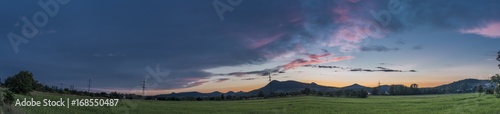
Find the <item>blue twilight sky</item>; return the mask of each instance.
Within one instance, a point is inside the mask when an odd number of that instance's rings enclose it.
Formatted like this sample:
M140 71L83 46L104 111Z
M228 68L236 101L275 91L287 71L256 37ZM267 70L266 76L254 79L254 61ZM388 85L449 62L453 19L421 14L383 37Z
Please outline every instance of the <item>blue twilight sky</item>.
M0 53L0 77L4 79L22 70L33 72L36 79L48 85L68 87L72 85L81 90L87 87L88 80L92 79L92 91L114 91L134 93L145 78L148 83L148 94L188 91L248 91L267 84L269 72L274 80L294 80L332 86L344 86L356 83L374 87L379 80L384 84L403 84L418 83L424 87L434 86L466 78L475 78L484 79L499 72L495 58L500 48L500 2L496 0L376 0L175 0L152 0L144 1L122 0L44 0L38 1L16 0L1 0L0 15ZM317 65L332 67L324 68Z

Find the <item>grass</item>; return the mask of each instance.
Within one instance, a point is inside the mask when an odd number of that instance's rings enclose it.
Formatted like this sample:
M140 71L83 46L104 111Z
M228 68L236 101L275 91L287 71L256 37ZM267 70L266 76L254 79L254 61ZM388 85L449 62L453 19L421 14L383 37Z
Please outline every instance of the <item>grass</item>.
M151 113L182 114L187 113L191 114L208 113L239 114L255 114L270 113L299 114L309 113L313 114L330 113L428 113L472 113L479 114L484 113L489 114L500 113L500 100L491 95L484 95L480 96L477 94L455 94L433 95L397 96L371 96L365 99L359 98L347 98L325 97L309 96L282 98L252 100L230 101L155 101L133 100L120 100L118 107L72 107L68 108L64 107L14 107L14 110L25 113L66 113L87 113L91 114L98 113L142 113L147 114ZM52 93L33 92L33 96L16 95L16 98L33 98L36 100L41 100L45 98L50 99L68 98L72 99L77 98L91 98L91 97L68 95L63 95Z

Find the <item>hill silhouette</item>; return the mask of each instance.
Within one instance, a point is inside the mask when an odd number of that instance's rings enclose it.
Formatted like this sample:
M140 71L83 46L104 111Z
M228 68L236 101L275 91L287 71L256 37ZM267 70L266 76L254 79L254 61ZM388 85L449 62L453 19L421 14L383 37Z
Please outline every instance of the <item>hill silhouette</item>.
M266 94L273 92L277 93L282 92L294 92L303 90L306 88L316 91L321 91L325 92L329 91L346 90L362 90L371 91L373 87L369 87L361 85L356 83L348 86L342 87L333 87L329 86L319 85L313 82L311 83L307 83L290 80L286 81L281 81L273 80L264 86L260 88L247 92L241 92L243 91L236 92L230 91L226 93L222 93L217 91L209 93L191 92L174 93L170 94L165 94L155 95L158 97L214 97L219 96L223 94L225 95L238 96L249 96L256 95L261 91ZM473 90L475 86L480 85L484 88L493 87L494 84L490 84L488 80L470 79L465 79L457 81L451 83L438 86L430 88L445 90L449 92L457 92L455 91L469 92ZM379 92L388 92L390 89L390 85L382 85L378 87Z

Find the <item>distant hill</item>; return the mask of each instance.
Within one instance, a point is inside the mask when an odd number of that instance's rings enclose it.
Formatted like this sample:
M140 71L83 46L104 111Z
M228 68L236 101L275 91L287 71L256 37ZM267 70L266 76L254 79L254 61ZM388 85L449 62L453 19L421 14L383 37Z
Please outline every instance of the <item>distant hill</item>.
M356 83L348 86L346 86L341 89L345 89L358 90L362 89L366 90L370 90L373 88L369 87L363 86Z
M462 80L456 81L451 83L438 86L434 87L434 88L442 90L448 90L448 92L454 92L461 91L465 92L472 91L474 88L475 87L479 85L483 87L484 88L494 88L494 84L490 83L489 80L470 79L464 79Z
M446 84L439 86L434 87L437 88L441 88L452 87L469 86L474 86L481 85L485 86L484 85L489 83L489 80L485 80L473 79L465 79L457 81L447 84Z
M310 88L311 90L320 91L335 91L343 89L346 90L359 90L361 89L369 91L373 88L357 84L353 84L348 86L342 87L335 87L319 85L315 83L306 83L295 81L280 81L274 80L265 85L264 87L247 92L241 92L243 91L236 92L230 91L226 93L222 93L217 91L210 93L188 92L165 94L157 95L157 97L214 97L222 95L220 94L235 96L248 96L257 95L261 91L266 94L273 92L295 92L303 90L306 88ZM434 87L432 88L446 90L450 92L462 91L465 92L472 91L475 86L480 85L486 88L494 86L488 80L468 79L465 79L457 81L451 83ZM389 92L390 85L383 85L378 87L380 93Z
M319 85L313 82L314 83L305 83L294 81L281 81L273 80L265 86L261 88L248 92L249 95L257 95L259 91L261 91L267 94L271 92L288 92L304 90L306 88L310 88L311 90L322 91L334 91L339 89L335 87L332 87Z

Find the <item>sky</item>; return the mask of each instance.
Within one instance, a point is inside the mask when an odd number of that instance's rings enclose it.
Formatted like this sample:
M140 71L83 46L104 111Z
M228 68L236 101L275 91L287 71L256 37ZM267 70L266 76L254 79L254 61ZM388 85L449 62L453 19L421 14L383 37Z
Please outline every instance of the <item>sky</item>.
M308 83L314 82L321 85L341 87L356 83L372 87L377 86L378 82L385 84L408 84L416 83L423 87L432 87L467 78L486 79L499 71L498 63L495 59L500 48L500 2L496 0L322 0L155 0L142 1L122 0L48 0L36 1L0 0L0 78L4 79L24 70L32 72L36 80L46 85L68 87L73 84L77 90L86 90L91 79L91 91L116 91L124 93L140 93L144 79L148 95L193 91L207 92L248 91L262 87L269 82L269 74L273 80L293 80Z

